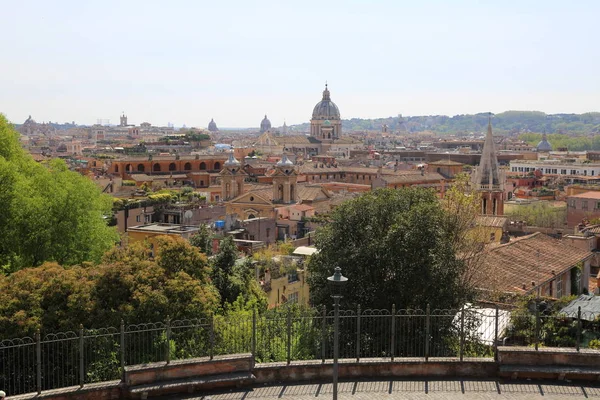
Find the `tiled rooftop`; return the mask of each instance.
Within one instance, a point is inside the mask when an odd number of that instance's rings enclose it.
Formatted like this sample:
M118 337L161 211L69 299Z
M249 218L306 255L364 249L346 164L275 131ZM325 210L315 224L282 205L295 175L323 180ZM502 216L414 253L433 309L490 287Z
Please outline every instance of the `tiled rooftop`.
M563 241L555 239L541 233L535 233L488 250L485 254L482 265L475 275L476 287L484 289L523 294L534 290L533 282L537 286L553 279L558 275L574 266L578 263L592 256L592 253L570 245Z

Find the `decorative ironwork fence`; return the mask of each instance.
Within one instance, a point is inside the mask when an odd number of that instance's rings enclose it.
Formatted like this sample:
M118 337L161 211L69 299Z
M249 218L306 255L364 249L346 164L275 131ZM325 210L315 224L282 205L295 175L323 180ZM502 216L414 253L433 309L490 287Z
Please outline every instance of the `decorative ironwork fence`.
M179 320L130 325L123 323L117 328L86 329L82 327L75 331L48 334L0 341L0 388L13 395L97 382L121 379L125 366L182 359L241 353L252 353L258 363L273 362L290 362L298 360L324 360L333 358L334 312L323 309L300 310L291 308L234 318L215 315L209 319ZM497 357L497 345L553 346L586 347L591 332L600 336L598 322L581 314L548 317L537 313L518 314L492 309L465 308L457 310L416 309L406 310L361 310L360 306L355 310L340 310L340 358L359 360L365 358L384 358L392 361L403 358L418 358L425 362L432 358L456 358L464 360L470 357Z

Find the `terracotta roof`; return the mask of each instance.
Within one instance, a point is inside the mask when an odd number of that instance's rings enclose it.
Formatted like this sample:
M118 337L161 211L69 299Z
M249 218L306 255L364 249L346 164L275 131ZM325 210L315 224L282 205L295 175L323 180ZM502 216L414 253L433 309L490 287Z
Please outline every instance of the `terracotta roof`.
M465 165L465 164L458 162L457 162L450 160L440 160L438 161L432 161L427 163L428 165L445 166L461 166Z
M331 193L327 190L318 185L310 184L312 185L301 184L297 185L296 201L304 201L313 202L322 200L326 200L332 197ZM273 189L271 185L257 185L246 193L252 193L272 202L273 196Z
M409 173L395 175L388 175L380 177L388 184L403 183L433 182L432 181L438 182L446 178L438 173L428 173L422 174L419 172L413 172Z
M475 283L478 288L503 292L525 294L531 292L540 285L554 279L560 274L570 269L580 262L592 257L592 253L570 245L563 241L555 239L538 232L512 241L506 244L500 245L485 252L482 267L475 274Z
M277 139L279 143L284 145L293 144L317 144L321 143L319 140L313 137L307 136L285 136L283 137L278 137Z
M575 195L568 196L568 198L576 198L589 199L600 200L600 191L589 191L587 192L586 192Z
M478 216L476 219L476 224L480 226L489 227L493 227L504 228L508 221L508 217L504 216Z
M293 205L289 207L299 211L305 211L314 210L314 207L304 204L296 204L298 205Z
M331 196L327 190L319 186L302 186L298 185L298 191L297 195L299 200L304 201L310 201L312 202L322 200L328 200Z

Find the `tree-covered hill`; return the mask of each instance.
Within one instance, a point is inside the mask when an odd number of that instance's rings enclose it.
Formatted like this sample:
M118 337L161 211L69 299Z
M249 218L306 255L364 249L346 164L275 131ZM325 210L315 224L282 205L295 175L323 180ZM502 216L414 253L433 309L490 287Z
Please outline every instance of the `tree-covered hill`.
M547 114L537 111L507 111L493 116L494 129L496 133L509 133L514 134L532 132L539 132L583 135L587 134L600 133L600 112L593 112L581 114ZM455 115L451 117L443 115L405 117L401 116L373 119L365 119L355 118L342 121L344 131L359 131L372 130L379 131L384 124L388 126L388 132L409 132L431 131L444 134L467 134L473 132L484 132L487 125L488 117L487 113ZM293 129L299 131L308 131L309 123L294 125Z

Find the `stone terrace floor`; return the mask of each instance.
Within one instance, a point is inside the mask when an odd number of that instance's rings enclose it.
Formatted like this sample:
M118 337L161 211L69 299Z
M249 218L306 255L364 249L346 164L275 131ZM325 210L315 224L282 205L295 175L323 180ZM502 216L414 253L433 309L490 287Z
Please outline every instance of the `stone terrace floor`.
M595 398L600 399L600 384L567 382L559 383L551 381L469 380L376 380L372 381L362 381L340 382L338 388L338 398L346 400L379 399L466 399L578 399ZM277 399L304 400L332 399L332 383L313 383L309 384L258 386L252 389L237 390L200 395L189 395L173 397L165 397L162 399L215 400Z

